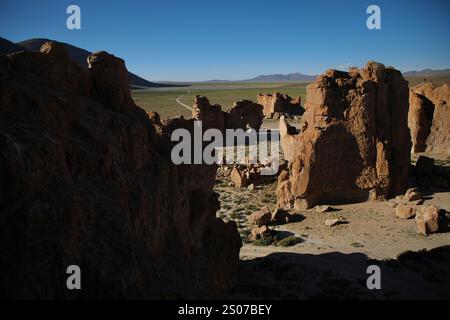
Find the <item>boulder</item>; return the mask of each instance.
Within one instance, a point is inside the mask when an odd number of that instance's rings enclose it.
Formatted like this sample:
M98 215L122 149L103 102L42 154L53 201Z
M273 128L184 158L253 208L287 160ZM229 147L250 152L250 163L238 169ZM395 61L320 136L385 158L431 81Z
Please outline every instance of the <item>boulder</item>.
M450 87L446 84L440 86L432 83L424 83L411 88L410 93L410 107L408 117L408 124L411 131L411 135L413 146L413 152L428 152L440 154L450 154L450 121L447 120L450 119Z
M431 206L426 206L420 207L417 211L415 219L417 228L419 233L426 235L433 233L438 232L439 228L439 209L435 206L429 205Z
M232 170L230 176L231 181L237 189L238 188L243 188L248 186L249 184L249 180L247 175L245 171L242 171L235 166Z
M272 219L272 215L270 210L268 207L264 207L257 211L255 212L249 216L249 222L259 227L270 224L270 223Z
M291 215L286 211L282 209L278 208L273 212L272 217L272 221L274 221L278 223L287 223L291 222Z
M413 218L416 214L416 208L410 205L398 204L396 207L396 215L398 218L405 219L409 219Z
M256 240L266 236L269 236L272 232L266 225L262 225L264 226L254 228L251 232L251 236L250 240Z
M306 199L296 199L294 202L294 209L299 211L308 209L309 208L308 203Z
M334 219L326 219L324 222L325 225L331 227L339 224L340 223L340 219L336 218L332 218Z
M323 213L329 211L330 211L331 207L327 205L318 205L320 206L316 206L316 208L315 208L318 213Z
M278 205L285 208L287 200L292 204L299 198L310 208L319 203L364 201L368 199L370 190L376 189L380 197L390 198L405 192L407 183L411 144L407 123L408 107L408 84L400 72L392 68L385 68L381 63L369 62L365 68L350 73L330 70L321 75L307 87L306 110L302 120L303 126L300 132L294 134L290 127L280 120L281 146L290 163L290 178L281 182L277 189Z
M416 188L411 188L407 190L405 194L405 200L409 202L420 200L422 200L422 195L420 191Z

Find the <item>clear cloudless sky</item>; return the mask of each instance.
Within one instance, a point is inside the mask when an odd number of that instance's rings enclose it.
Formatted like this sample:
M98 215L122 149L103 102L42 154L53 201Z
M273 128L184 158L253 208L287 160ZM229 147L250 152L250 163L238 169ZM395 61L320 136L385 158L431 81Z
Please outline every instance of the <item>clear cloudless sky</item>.
M363 66L367 60L375 60L404 71L428 68L439 69L450 67L450 0L324 0L320 1L286 0L161 0L141 1L135 0L117 1L95 0L32 0L28 1L10 0L0 0L0 36L15 42L31 38L47 38L69 43L92 51L105 50L125 59L129 70L150 80L177 80L246 79L262 74L300 72L307 74L318 74L329 68L347 69L349 65ZM67 30L66 25L66 7L71 4L80 5L82 26L81 30ZM370 4L380 5L382 30L369 30L366 26L367 15L366 10Z

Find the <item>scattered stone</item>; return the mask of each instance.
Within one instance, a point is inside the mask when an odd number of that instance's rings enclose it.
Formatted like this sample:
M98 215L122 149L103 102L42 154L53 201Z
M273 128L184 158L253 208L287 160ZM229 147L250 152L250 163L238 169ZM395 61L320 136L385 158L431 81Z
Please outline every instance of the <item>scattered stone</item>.
M291 220L291 215L286 211L282 209L278 208L274 211L274 212L272 216L272 220L279 223L289 223Z
M371 201L377 201L378 199L378 194L376 189L373 189L369 191L369 195L368 200Z
M412 201L412 203L413 205L418 206L423 204L424 202L424 200L422 199L418 199L420 200Z
M407 199L404 195L400 195L395 197L395 201L398 203L402 203L405 204L409 201Z
M328 205L318 205L320 206L316 206L316 208L315 208L318 213L323 213L331 210L331 207Z
M415 219L417 227L419 233L426 235L437 232L439 229L439 209L435 206L432 205L420 207L417 211Z
M396 208L396 215L398 218L405 219L409 219L413 218L416 214L416 208L410 205L398 204L398 206Z
M266 225L262 225L264 226L254 228L251 232L251 239L249 240L256 240L262 237L270 235L272 232Z
M272 215L269 208L266 206L257 211L250 215L249 219L250 223L254 224L260 227L264 225L268 225L271 221L272 219Z
M423 199L422 198L422 195L420 191L416 188L411 188L407 190L405 194L405 200L410 202Z
M395 208L398 206L399 202L398 202L394 199L393 199L389 201L388 204L390 207Z
M331 227L339 224L340 223L340 219L336 218L332 218L334 219L326 219L324 223L326 226L330 226Z
M244 171L240 171L236 166L232 169L231 173L230 178L232 182L236 188L242 188L247 186L248 184L248 179L246 174Z
M308 203L306 199L296 199L294 202L294 209L299 211L301 210L305 210L309 208Z

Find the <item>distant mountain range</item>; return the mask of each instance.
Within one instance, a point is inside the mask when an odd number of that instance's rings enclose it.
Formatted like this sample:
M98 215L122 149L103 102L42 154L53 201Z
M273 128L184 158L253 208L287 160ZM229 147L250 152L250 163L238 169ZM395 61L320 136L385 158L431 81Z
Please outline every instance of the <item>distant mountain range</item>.
M282 74L278 74L262 75L246 80L243 81L248 82L288 82L292 81L309 82L314 80L317 76L318 75L307 75L300 73L296 73Z
M318 75L305 75L301 73L290 73L288 74L278 74L260 75L250 79L240 80L210 80L206 82L213 83L239 82L259 82L263 83L274 82L310 82L314 80Z
M307 75L296 72L298 73L281 74L277 74L261 75L250 79L233 81L232 82L259 82L263 83L274 82L310 82L316 79L318 75ZM425 77L446 76L450 76L450 69L435 70L431 69L425 69L418 71L410 71L402 73L406 77ZM211 80L206 82L215 83L223 83L230 82L229 80Z
M435 70L431 69L423 69L425 70L417 71L411 71L405 72L402 74L406 77L410 76L419 77L424 77L443 76L449 76L450 74L450 69Z
M38 38L26 40L18 43L14 43L6 39L0 37L0 55L6 54L19 51L38 51L44 42L53 41L48 39ZM87 57L92 53L87 50L66 43L62 43L68 50L70 57L82 67L87 69ZM141 88L142 87L171 87L175 85L163 84L151 82L130 72L128 72L130 80L130 86Z

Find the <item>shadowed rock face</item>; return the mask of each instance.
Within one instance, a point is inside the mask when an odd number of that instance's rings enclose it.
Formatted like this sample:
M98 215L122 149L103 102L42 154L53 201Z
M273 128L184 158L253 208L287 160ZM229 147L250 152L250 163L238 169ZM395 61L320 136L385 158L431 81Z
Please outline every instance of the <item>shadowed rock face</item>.
M408 117L408 123L411 133L413 148L413 152L424 152L424 151L441 154L450 154L450 110L449 106L450 102L450 87L446 84L439 86L430 83L426 83L413 87L410 91L410 107Z
M173 165L170 158L170 133L178 127L193 129L193 120L175 119L162 124L157 114L148 115L134 104L130 96L124 61L104 52L89 56L90 70L84 70L75 64L57 43L48 43L38 52L23 52L0 57L0 296L11 298L208 298L223 292L239 260L240 239L234 223L225 223L215 216L219 203L213 189L216 167L203 165ZM66 290L66 268L70 265L80 265L83 290Z
M408 85L399 71L385 67L380 63L370 62L362 69L352 69L349 73L331 70L320 76L307 87L306 111L304 115L301 132L297 134L281 118L280 125L281 144L286 157L290 162L290 174L280 177L277 190L278 204L282 206L291 206L310 207L318 203L325 202L363 201L368 199L370 189L375 189L378 197L390 197L405 192L410 152L410 137L407 125L408 101Z

